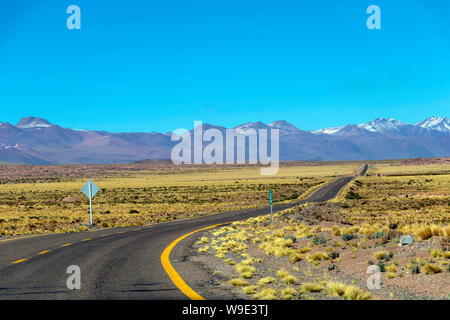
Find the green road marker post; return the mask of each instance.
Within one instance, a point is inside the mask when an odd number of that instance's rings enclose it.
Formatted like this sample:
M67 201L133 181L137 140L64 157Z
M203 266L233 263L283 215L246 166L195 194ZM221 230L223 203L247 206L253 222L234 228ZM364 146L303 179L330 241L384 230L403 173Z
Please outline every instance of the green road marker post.
M272 206L273 202L273 195L272 190L269 190L269 195L270 211L270 215L271 223L273 226L273 210Z

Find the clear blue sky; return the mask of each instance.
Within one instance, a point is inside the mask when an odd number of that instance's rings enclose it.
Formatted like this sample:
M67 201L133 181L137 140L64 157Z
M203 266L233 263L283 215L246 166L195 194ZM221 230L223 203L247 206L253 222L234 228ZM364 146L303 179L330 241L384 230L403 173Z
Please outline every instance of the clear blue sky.
M284 119L305 130L369 121L379 117L390 117L407 122L414 123L429 116L450 116L450 0L370 1L276 0L128 0L124 1L72 0L38 1L0 1L0 121L15 123L23 116L40 116L65 127L126 132L172 131L177 128L191 128L195 120L231 127L251 120L267 122ZM382 15L382 30L367 30L366 25L366 8L371 4L380 5ZM80 5L82 13L82 30L66 29L66 8L72 4Z

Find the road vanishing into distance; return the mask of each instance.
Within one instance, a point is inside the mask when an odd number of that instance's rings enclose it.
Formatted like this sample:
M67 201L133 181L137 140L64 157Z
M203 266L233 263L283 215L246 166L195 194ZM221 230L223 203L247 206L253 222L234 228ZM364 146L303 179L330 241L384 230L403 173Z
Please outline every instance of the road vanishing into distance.
M162 265L161 255L173 241L194 231L211 226L268 214L270 213L270 206L259 208L245 209L206 216L140 227L118 228L76 233L40 235L8 240L0 240L0 299L130 299L134 300L145 299L155 300L162 299L189 299L186 295L178 289ZM189 263L183 263L183 258L189 250L193 242L187 236L175 246L170 255L170 260L177 272L187 284L207 299L218 298L191 285L191 279L202 277L201 273L191 267ZM346 184L352 180L354 176L341 177L322 187L305 199L294 203L273 205L273 211L278 212L306 202L323 202L334 198ZM71 274L67 273L67 268L73 265L79 266L81 271L81 290L68 290L66 283ZM360 175L365 175L368 168L366 164Z

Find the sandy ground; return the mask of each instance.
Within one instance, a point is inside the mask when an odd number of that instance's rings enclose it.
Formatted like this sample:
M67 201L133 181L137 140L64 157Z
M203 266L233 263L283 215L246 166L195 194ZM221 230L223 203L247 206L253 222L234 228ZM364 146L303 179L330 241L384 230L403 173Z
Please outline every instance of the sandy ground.
M370 293L373 299L427 300L432 299L448 299L450 295L450 273L448 269L448 258L440 257L434 260L429 253L431 249L449 250L444 246L449 241L444 237L435 237L421 242L415 241L412 245L398 245L398 233L393 229L391 233L392 240L366 239L359 235L354 240L344 241L341 236L335 236L332 231L319 231L316 236L321 237L327 241L322 244L313 245L311 238L297 239L291 248L298 249L306 247L311 247L310 255L319 252L325 252L327 248L334 247L339 253L339 257L332 260L323 260L316 264L308 262L303 259L294 263L288 261L287 257L278 258L273 255L266 255L264 251L258 248L258 244L254 244L249 241L246 255L261 261L253 264L255 271L251 278L245 279L249 285L257 285L259 279L266 277L272 277L278 280L274 283L266 286L280 291L287 287L293 287L299 294L292 299L337 299L327 294L325 289L318 293L310 292L301 292L301 285L305 282L320 282L337 281L350 285L354 285ZM229 252L222 258L216 257L213 249L209 247L208 252L199 253L198 249L206 245L197 243L191 249L192 256L188 257L191 262L197 264L211 276L214 289L223 288L223 299L253 299L252 294L244 294L242 286L234 286L227 283L231 279L241 278L239 274L235 269L233 265L229 265L226 259L232 259L236 264L247 258L238 253ZM392 257L382 261L386 267L393 264L397 265L393 278L388 278L388 272L381 272L381 287L377 289L368 289L367 285L368 273L368 267L372 264L378 264L374 254L379 251L392 252ZM306 222L312 226L319 226L323 229L330 229L334 226L346 226L339 222L338 215L332 213L337 206L333 204L327 204L323 206L328 214L317 219L313 219L309 215L299 219L302 223ZM413 259L442 265L442 271L433 275L423 273L413 274L408 266ZM296 284L287 285L277 277L277 272L280 268L286 270L298 280ZM211 231L206 231L196 235L195 239L208 238L209 244L213 239L217 239L224 235L214 237ZM286 225L286 221L279 219L274 229L280 229ZM331 264L335 266L334 270L329 270Z

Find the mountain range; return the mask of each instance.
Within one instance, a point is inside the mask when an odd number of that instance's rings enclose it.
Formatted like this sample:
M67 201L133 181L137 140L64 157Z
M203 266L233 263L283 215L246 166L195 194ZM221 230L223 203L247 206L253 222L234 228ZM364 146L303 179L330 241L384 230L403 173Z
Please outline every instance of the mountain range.
M333 161L338 160L367 160L430 157L450 157L450 119L445 117L431 117L415 124L409 124L393 119L378 119L358 125L351 124L340 127L334 127L313 131L304 131L283 120L265 124L261 122L251 122L231 128L238 134L244 134L249 129L280 129L280 161L309 160ZM0 121L0 162L27 164L92 164L125 163L143 160L157 160L170 159L171 150L176 143L171 141L171 133L114 133L103 131L77 130L61 127L41 118L33 117L22 118L16 125ZM203 129L216 128L223 132L226 128L203 123Z

